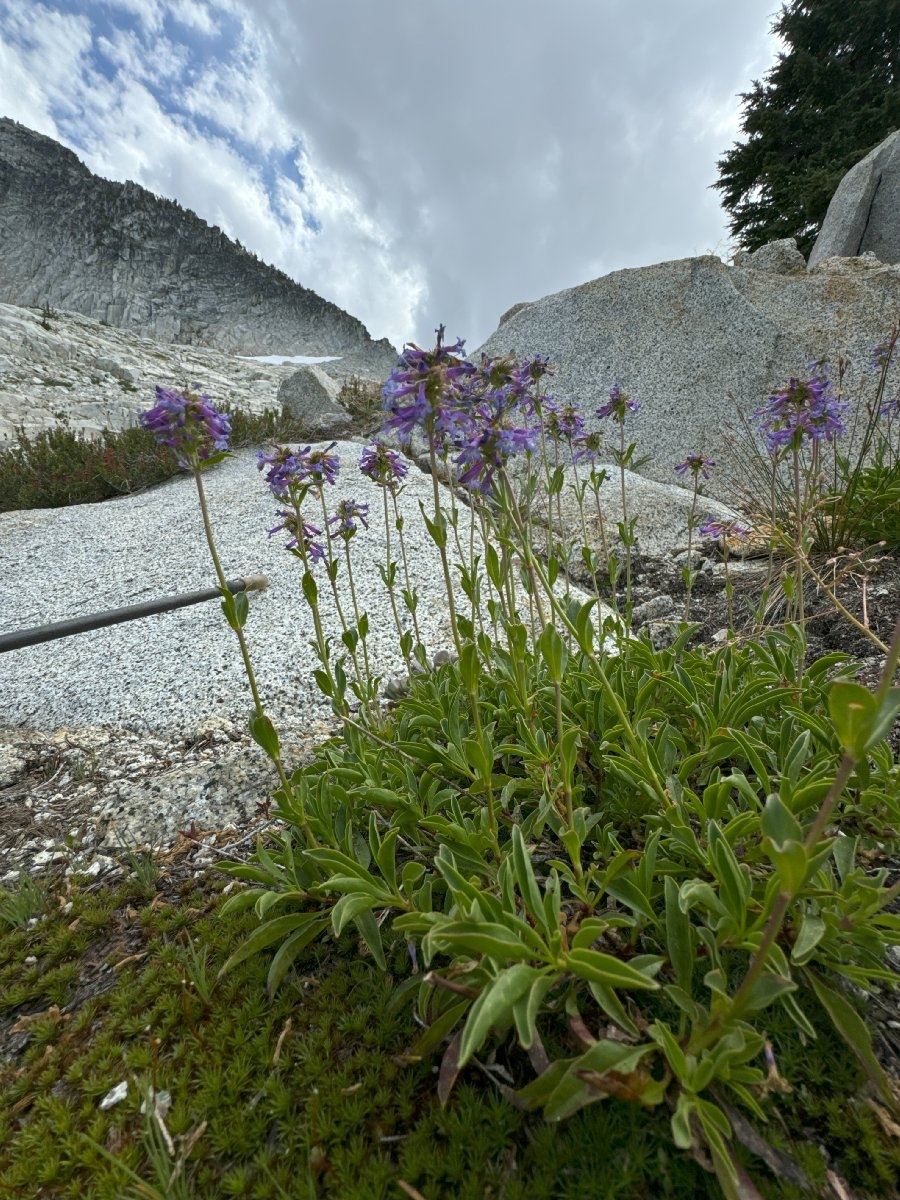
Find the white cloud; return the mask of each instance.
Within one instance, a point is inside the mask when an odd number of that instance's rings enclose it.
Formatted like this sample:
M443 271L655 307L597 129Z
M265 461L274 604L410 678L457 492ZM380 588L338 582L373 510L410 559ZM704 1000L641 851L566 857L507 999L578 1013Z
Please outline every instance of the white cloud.
M516 0L514 21L507 5L458 0L452 19L420 0L251 0L92 0L78 18L57 11L54 0L0 0L0 103L6 113L79 147L89 166L110 178L131 178L196 210L265 258L362 319L375 336L423 340L440 321L475 345L491 331L504 308L612 270L709 250L724 240L726 223L713 190L716 160L739 134L739 92L768 69L778 45L768 32L772 0L723 5L720 0L608 0L601 5L569 0L551 10L542 0ZM91 8L101 9L119 28L91 49ZM305 181L302 190L292 171L276 176L292 160Z

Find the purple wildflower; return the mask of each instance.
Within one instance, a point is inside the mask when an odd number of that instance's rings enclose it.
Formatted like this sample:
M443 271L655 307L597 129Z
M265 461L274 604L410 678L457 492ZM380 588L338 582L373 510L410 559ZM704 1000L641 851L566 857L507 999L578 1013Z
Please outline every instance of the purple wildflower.
M266 480L275 497L283 498L295 491L304 491L314 487L320 487L324 483L334 484L340 467L339 456L329 453L331 449L312 451L310 445L294 451L287 447L280 446L270 455L259 452L257 458L258 470L268 469Z
M722 519L708 518L699 525L699 532L702 537L717 540L725 539L742 541L750 535L752 529L738 519Z
M900 389L894 397L884 401L879 408L879 416L887 416L900 417Z
M880 372L893 360L897 338L893 337L881 344L874 346L871 351L871 366L874 371Z
M689 454L685 460L673 468L682 479L689 472L695 480L699 475L705 480L709 479L709 469L715 467L715 462L699 454Z
M312 562L325 562L325 553L323 547L313 539L321 534L321 529L300 520L295 512L288 510L278 510L277 515L282 518L282 522L268 531L270 537L284 529L292 536L287 545L287 550L295 550L303 556L308 556Z
M380 486L393 489L405 478L409 468L398 453L380 441L376 441L374 445L363 451L359 465L361 473Z
M536 383L544 374L553 373L553 368L549 365L548 356L536 355L534 359L523 362L517 372L520 378L527 383Z
M843 415L847 407L846 403L838 400L831 392L831 380L823 374L813 374L807 381L792 378L787 386L774 392L763 406L754 413L759 422L760 431L770 452L775 453L786 446L797 450L807 441L832 440L844 432Z
M577 464L583 462L595 463L600 456L602 445L602 436L597 432L592 432L582 436L576 440L574 445L573 462Z
M600 420L610 416L619 424L623 425L628 411L637 413L639 409L639 404L631 399L629 395L622 390L616 382L608 394L608 402L596 410L596 415Z
M328 526L336 526L334 531L336 535L347 541L356 533L358 528L357 521L361 522L364 528L368 530L368 504L349 499L345 499L338 502L334 514L328 518Z
M585 430L585 422L583 416L576 406L570 403L557 401L551 397L544 397L540 403L540 409L546 432L552 439L570 441L581 437Z
M186 469L194 468L217 453L227 452L231 429L231 416L220 413L211 405L207 396L191 390L181 392L156 386L156 405L138 416L141 427L152 432L156 441L175 450L179 465Z
M437 330L435 349L427 351L413 344L406 345L382 392L386 417L383 429L396 432L402 443L408 444L416 427L421 427L430 438L445 433L454 420L454 410L463 399L463 383L476 372L475 366L462 358L464 343L461 339L448 348L443 345L444 326Z
M539 433L535 428L506 426L494 421L485 424L461 444L461 452L455 460L456 465L466 468L460 476L459 483L485 495L491 491L495 472L503 467L511 456L525 452L535 452Z

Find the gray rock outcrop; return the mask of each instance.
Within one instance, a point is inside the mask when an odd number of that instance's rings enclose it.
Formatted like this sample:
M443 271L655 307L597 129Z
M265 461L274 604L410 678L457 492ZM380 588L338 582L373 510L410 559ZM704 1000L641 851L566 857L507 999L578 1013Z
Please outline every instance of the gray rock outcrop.
M870 251L881 263L900 263L900 130L890 135L844 175L829 205L824 222L810 255L809 263L810 269L830 257L855 257Z
M288 409L292 415L300 419L309 430L311 438L328 439L346 433L352 424L352 419L339 400L340 387L337 382L315 365L303 365L282 381L278 393L279 407Z
M381 360L394 354L388 341L374 342L360 321L265 263L178 203L158 197L134 183L114 183L95 176L64 146L9 119L0 118L0 303L68 309L160 341L211 347L239 354L321 355L351 353Z
M719 464L705 490L712 496L733 504L748 479L747 462L757 443L743 431L738 409L748 416L778 387L807 372L809 363L823 357L836 364L839 355L850 359L844 386L861 414L876 384L870 372L871 347L885 339L900 311L900 266L884 265L870 258L831 259L810 271L783 274L751 265L728 266L712 255L619 271L533 302L506 321L480 349L489 355L548 356L557 369L546 385L558 398L581 405L594 429L602 428L615 445L618 431L612 423L589 419L617 381L642 407L626 424L628 440L637 442L637 456L650 455L640 473L663 482L674 482L673 467L689 453L702 452Z
M806 269L806 260L798 249L794 237L771 242L752 252L739 252L734 259L734 265L780 274L788 274Z
M153 405L155 386L182 386L195 383L216 403L256 414L279 408L278 390L283 380L296 371L296 365L276 365L237 358L212 349L156 342L73 313L60 311L43 324L40 312L0 303L0 449L17 441L20 428L30 437L63 421L74 432L95 438L103 429L118 430L135 425L138 413Z

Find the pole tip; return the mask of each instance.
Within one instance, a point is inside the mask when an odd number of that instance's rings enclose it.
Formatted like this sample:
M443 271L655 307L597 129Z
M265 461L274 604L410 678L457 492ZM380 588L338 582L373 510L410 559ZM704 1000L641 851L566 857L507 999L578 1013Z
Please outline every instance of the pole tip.
M246 591L263 591L267 589L268 585L268 580L266 574L252 574L244 577L243 582Z

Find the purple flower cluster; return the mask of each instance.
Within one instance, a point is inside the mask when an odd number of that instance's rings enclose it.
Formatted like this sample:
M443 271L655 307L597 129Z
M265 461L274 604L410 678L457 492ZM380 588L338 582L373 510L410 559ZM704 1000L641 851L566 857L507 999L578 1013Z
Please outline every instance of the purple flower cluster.
M608 393L608 402L596 410L596 415L600 420L611 416L618 424L623 425L628 412L637 413L640 407L638 403L630 398L628 394L621 390L617 382Z
M719 519L709 518L700 524L699 531L701 537L718 540L724 539L742 541L746 539L751 533L751 528L737 519Z
M294 451L287 447L276 447L272 454L257 453L257 468L262 471L267 468L266 480L273 495L282 499L296 492L301 494L310 489L320 487L325 483L334 484L340 467L339 456L329 453L331 449L312 451L310 445Z
M491 491L495 474L515 454L534 451L540 431L530 422L536 405L546 399L535 394L539 380L551 369L542 355L519 364L509 357L490 359L484 357L478 366L460 357L464 344L461 340L449 347L443 346L443 326L437 332L436 348L427 352L412 344L406 347L383 392L386 413L385 430L397 433L402 443L408 444L417 427L443 455L456 451L455 464L463 469L459 480L465 486L484 493ZM570 407L559 409L563 424L578 431L577 413ZM386 464L376 468L374 457L364 458L367 468L387 474ZM367 469L369 477L381 481Z
M895 348L897 339L892 337L885 342L875 346L871 349L871 365L872 369L879 372L883 370L886 365L890 364L894 357Z
M475 372L474 365L461 358L465 344L461 339L450 347L443 346L444 326L437 330L435 349L427 351L413 344L406 345L382 392L385 413L384 431L397 433L401 443L408 444L416 427L420 425L429 436L446 431L446 416L454 410L453 400L461 397L465 380Z
M328 518L328 526L335 526L335 534L347 541L356 533L358 528L357 521L368 531L368 518L369 505L349 499L345 499L338 502L334 514Z
M484 494L491 492L496 471L503 468L510 457L523 452L532 452L536 449L539 433L537 429L525 426L511 427L496 422L482 424L466 439L461 442L461 450L455 461L456 465L466 468L460 476L461 484Z
M600 456L602 445L602 435L597 431L588 433L577 439L574 447L573 460L576 464L586 462L594 464Z
M709 470L715 467L715 462L699 454L689 454L684 461L676 465L674 469L679 476L684 478L689 472L694 479L701 475L704 480L709 480Z
M175 450L179 466L185 469L193 469L217 453L227 452L231 426L231 416L219 412L210 404L208 396L191 390L181 392L156 386L156 405L138 416L141 427L152 432L156 441Z
M365 449L362 454L359 466L361 473L379 486L394 489L404 479L408 472L408 466L396 451L387 447L382 441L376 441L373 446Z
M555 440L571 442L582 437L585 432L585 419L576 406L570 403L558 401L548 396L540 403L545 432Z
M785 448L797 450L808 441L832 440L844 432L843 415L848 405L832 394L830 378L821 373L813 373L808 380L791 379L787 386L774 392L763 406L754 413L769 452L775 453ZM817 363L810 366L821 371L821 364Z
M308 557L311 562L324 562L326 556L322 545L314 540L322 531L318 528L299 519L296 513L290 510L277 510L277 516L281 518L281 523L268 531L270 537L284 529L291 535L290 540L287 544L287 550L296 550L303 558Z

